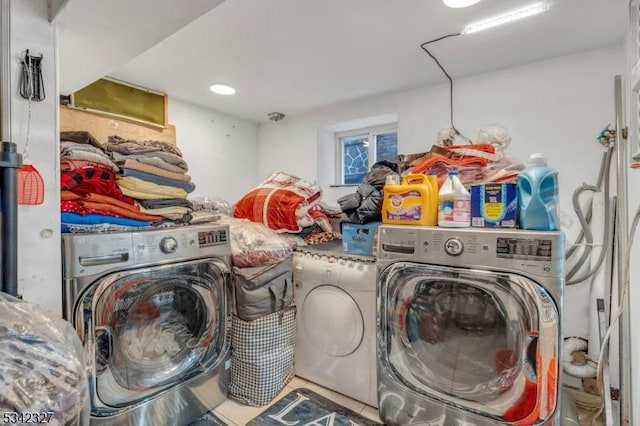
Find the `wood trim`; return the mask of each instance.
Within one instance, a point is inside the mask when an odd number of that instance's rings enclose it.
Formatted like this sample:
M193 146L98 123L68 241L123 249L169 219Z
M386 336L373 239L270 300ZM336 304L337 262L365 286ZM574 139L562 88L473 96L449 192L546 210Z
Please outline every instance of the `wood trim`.
M149 140L163 141L176 145L176 135L175 126L171 125L162 126L112 114L82 109L69 106L60 105L60 131L87 131L93 135L101 143L106 144L109 136L116 135L127 139L131 139L140 141Z

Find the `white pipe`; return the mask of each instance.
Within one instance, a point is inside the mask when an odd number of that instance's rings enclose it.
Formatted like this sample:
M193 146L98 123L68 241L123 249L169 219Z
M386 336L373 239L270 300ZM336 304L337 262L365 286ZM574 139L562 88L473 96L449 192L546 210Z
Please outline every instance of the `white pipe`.
M572 376L580 378L586 378L595 377L597 372L597 363L590 360L589 359L585 365L577 365L573 364L573 353L576 351L583 351L587 349L587 342L581 338L572 337L564 340L562 351L562 363L564 372Z
M588 356L590 360L598 360L601 346L600 341L599 319L597 308L597 299L606 300L606 262L603 262L597 272L592 276L590 290L588 314ZM592 203L592 213L591 230L593 237L593 245L590 257L590 264L592 268L596 265L602 251L607 249L604 245L606 244L604 232L605 228L605 216L604 195L601 191L593 194Z

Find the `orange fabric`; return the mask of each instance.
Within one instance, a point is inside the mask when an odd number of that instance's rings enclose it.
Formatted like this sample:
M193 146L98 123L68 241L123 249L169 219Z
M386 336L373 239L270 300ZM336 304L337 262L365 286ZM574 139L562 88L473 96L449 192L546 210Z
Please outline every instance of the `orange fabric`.
M556 405L556 398L557 366L557 362L555 357L552 357L549 362L548 372L547 395L548 393L547 406L547 412L550 413L554 412Z
M111 204L131 211L135 213L141 213L140 208L136 205L129 204L111 197L99 194L93 193L89 193L85 195L84 200L95 203L107 204Z
M144 213L136 212L129 209L123 208L117 205L106 204L104 203L99 203L88 201L79 201L83 206L88 209L92 209L101 210L116 214L127 218L145 221L157 221L165 219L160 216L149 215Z
M449 150L464 149L469 149L476 150L492 154L495 153L495 146L494 146L490 144L471 144L469 145L453 145L445 147L445 148Z
M157 221L165 219L161 216L152 215L141 212L137 205L132 205L108 196L94 193L90 193L83 195L76 194L70 191L61 191L61 201L76 201L85 208L108 212L132 219L147 221Z
M61 194L61 201L72 201L77 200L82 198L83 196L72 192L70 191L61 191L60 196Z
M414 167L411 173L416 174L425 173L433 166L440 163L449 166L462 166L485 167L488 162L486 159L477 157L465 157L457 159L452 159L445 157L432 157Z

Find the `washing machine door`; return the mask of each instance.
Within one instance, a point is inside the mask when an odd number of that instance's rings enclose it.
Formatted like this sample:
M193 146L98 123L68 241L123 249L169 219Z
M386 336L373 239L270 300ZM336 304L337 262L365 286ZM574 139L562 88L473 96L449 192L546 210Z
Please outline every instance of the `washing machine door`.
M403 262L397 262L384 269L380 276L381 329L379 347L383 349L381 364L383 372L399 383L422 395L440 409L445 403L452 411L461 410L501 422L525 425L541 423L554 414L556 401L556 373L558 366L559 324L557 307L544 288L532 280L519 275Z
M230 269L220 260L208 259L120 272L105 276L90 287L78 307L77 316L86 341L95 343L86 345L95 352L88 357L95 386L94 406L121 407L129 406L181 383L209 369L227 349L227 292Z

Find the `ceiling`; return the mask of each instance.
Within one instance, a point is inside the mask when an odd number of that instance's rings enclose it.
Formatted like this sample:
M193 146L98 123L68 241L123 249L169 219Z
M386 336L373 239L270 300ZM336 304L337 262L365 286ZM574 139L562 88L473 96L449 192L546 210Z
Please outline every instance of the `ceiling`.
M232 0L164 1L181 7L158 6L156 0L118 1L128 3L154 3L155 7L146 9L145 26L151 22L165 31L136 47L140 54L114 63L93 79L106 75L155 90L224 113L258 122L268 121L267 113L278 111L290 117L319 107L375 95L446 82L446 78L431 59L420 48L421 43L462 29L465 25L531 4L537 1L485 0L466 9L450 9L439 0ZM454 79L524 64L544 59L622 43L628 27L628 0L554 0L546 13L481 32L445 39L430 45L430 49ZM84 39L92 32L91 21L98 18L85 6L82 31L72 29L77 19L65 21L67 35L59 38L61 52L68 50L64 45ZM129 17L117 41L124 49L130 44L138 26ZM88 82L73 79L61 65L61 88L76 91ZM214 95L207 88L214 83L227 83L238 89L234 96ZM119 16L103 15L102 20L119 23L123 14L120 9ZM75 7L86 0L71 0L64 13Z

